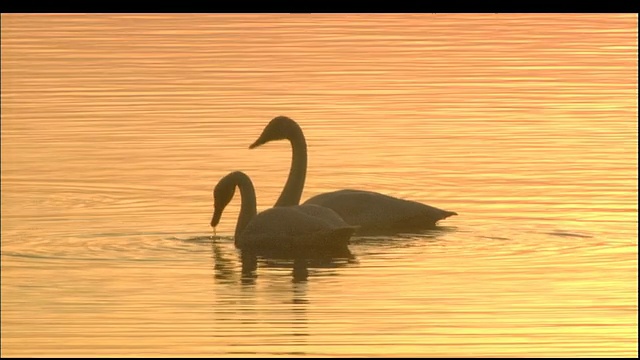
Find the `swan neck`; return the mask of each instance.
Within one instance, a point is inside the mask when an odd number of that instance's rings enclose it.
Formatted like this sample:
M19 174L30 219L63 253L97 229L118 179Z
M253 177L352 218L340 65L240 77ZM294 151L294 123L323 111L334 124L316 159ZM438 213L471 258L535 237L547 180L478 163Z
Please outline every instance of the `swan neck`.
M291 166L287 181L280 196L275 205L276 207L281 206L288 206L299 205L303 190L306 176L307 164L307 146L305 138L300 127L296 125L292 130L292 135L288 137L292 147L292 159Z
M236 243L238 242L239 236L251 220L257 213L256 196L254 187L249 179L242 178L238 180L237 185L240 191L241 199L241 205L234 237Z

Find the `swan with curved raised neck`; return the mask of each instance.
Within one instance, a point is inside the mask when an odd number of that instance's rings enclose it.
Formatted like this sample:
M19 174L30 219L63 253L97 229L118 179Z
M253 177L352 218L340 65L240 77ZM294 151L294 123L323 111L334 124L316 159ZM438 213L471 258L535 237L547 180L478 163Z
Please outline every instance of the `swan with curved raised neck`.
M457 214L456 212L444 210L414 201L402 199L371 191L347 189L335 191L316 195L305 201L304 204L314 204L332 209L349 224L359 226L357 232L370 234L408 231L433 228L437 222ZM271 141L288 140L292 147L292 157L291 166L287 181L279 198L274 206L277 207L299 205L304 186L307 167L307 144L302 130L298 123L286 116L277 116L268 123L258 138L249 148L253 149Z
M262 212L257 213L255 189L251 180L246 174L240 171L234 171L220 179L213 191L214 205L214 211L210 224L214 228L219 224L223 211L232 199L234 195L236 187L240 189L241 201L241 206L235 231L235 246L240 249L272 249L276 250L323 249L344 248L357 227L348 224L331 209L312 204L270 208Z

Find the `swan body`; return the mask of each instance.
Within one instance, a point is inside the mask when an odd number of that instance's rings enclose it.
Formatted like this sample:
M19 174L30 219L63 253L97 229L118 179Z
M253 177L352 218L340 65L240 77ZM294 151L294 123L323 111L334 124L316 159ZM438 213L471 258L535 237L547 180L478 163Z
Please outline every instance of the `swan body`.
M304 204L313 204L332 209L346 222L360 227L359 233L379 233L416 230L435 227L437 221L444 219L457 213L441 209L414 201L397 198L371 191L346 189L317 195L305 201Z
M371 191L345 189L317 195L305 201L304 205L318 205L333 210L347 223L358 227L357 232L361 234L370 234L406 231L433 228L438 221L457 214L456 212L444 210L414 201L402 199ZM282 140L290 141L292 148L292 163L288 178L281 194L274 207L298 205L303 191L306 174L307 160L307 145L302 129L295 121L285 116L279 116L272 119L263 130L259 138L248 148L253 149L271 141Z
M219 223L223 211L233 197L236 187L240 188L241 198L241 207L235 232L235 246L242 250L282 250L286 251L322 249L341 249L347 246L351 235L355 232L355 227L348 224L343 220L331 209L312 204L276 207L257 213L255 191L253 184L247 175L239 171L230 173L221 179L214 189L214 211L210 225L215 228Z

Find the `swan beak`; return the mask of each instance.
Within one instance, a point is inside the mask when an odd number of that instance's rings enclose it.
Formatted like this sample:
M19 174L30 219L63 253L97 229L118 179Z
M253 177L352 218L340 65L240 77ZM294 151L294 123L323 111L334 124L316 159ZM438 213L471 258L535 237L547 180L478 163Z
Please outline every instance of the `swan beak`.
M222 213L221 211L214 211L214 213L210 223L211 227L214 228L214 232L215 231L215 227L219 224Z
M254 142L254 143L249 146L249 149L253 149L263 144L264 143L260 142L260 139L259 139Z
M268 142L270 140L264 137L266 136L261 135L256 141L249 146L249 149L253 149L262 145Z

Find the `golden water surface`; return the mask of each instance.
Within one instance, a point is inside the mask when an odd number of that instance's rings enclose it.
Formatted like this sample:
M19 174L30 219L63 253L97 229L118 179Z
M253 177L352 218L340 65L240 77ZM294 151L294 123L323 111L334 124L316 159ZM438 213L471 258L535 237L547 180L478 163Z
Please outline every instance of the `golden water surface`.
M637 14L112 14L66 15L2 14L2 207L1 224L2 298L2 356L637 356L638 253ZM303 200L322 192L345 188L372 190L460 213L441 222L441 229L396 236L353 238L352 257L308 260L306 281L293 276L292 260L260 258L254 277L241 275L242 261L232 241L240 201L237 194L223 215L215 244L211 240L212 186L233 169L247 172L256 186L259 211L274 205L290 168L291 148L284 140L248 150L271 118L284 114L298 121L307 137L309 164Z

